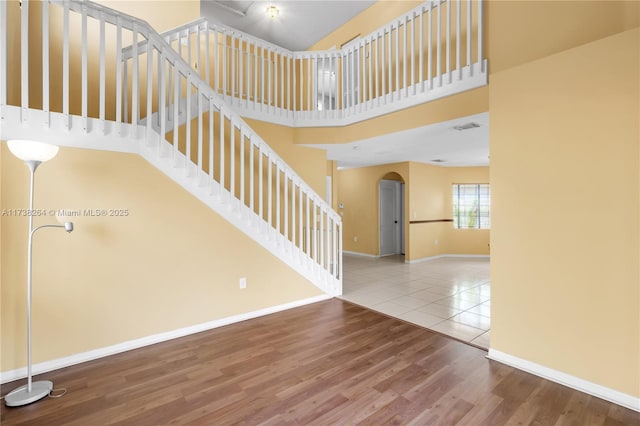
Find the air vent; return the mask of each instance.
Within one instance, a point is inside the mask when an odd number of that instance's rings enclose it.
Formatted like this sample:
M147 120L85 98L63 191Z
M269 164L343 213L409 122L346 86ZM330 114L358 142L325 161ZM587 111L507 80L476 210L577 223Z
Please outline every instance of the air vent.
M442 159L434 159L432 160L431 161L431 162L440 163L442 163L446 161Z
M471 129L480 127L480 125L476 123L472 122L471 122L460 125L454 126L453 129L460 131Z

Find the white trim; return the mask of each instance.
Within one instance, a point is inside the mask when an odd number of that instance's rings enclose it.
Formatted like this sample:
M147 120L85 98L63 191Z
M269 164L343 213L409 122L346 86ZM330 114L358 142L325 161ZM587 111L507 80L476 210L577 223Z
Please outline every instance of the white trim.
M574 389L636 411L640 412L640 397L633 396L562 372L551 368L540 365L494 349L489 349L487 358L510 366L566 386Z
M201 332L247 320L330 299L332 296L324 294L317 296L295 301L262 309L255 311L215 320L208 322L148 336L124 342L114 345L43 362L33 365L33 373L38 374L74 365L131 350ZM0 383L6 383L26 377L27 373L26 367L0 373Z
M438 259L443 258L446 256L444 255L435 255L437 256L433 256L416 259L410 260L406 260L405 258L405 263L410 264L420 263L434 260Z
M409 264L420 263L434 260L442 258L471 258L490 259L490 255L466 254L443 254L439 255L410 260L405 260L405 263Z
M343 255L353 256L356 257L361 257L374 258L376 259L381 257L379 255L375 255L364 253L355 252L343 250Z

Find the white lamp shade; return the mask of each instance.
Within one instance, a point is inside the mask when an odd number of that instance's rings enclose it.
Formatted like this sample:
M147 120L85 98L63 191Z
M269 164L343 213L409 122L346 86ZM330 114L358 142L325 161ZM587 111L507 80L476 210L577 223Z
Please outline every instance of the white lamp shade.
M11 140L7 141L9 149L13 155L24 161L33 161L44 162L53 158L58 152L59 148L58 146L36 141L26 140Z

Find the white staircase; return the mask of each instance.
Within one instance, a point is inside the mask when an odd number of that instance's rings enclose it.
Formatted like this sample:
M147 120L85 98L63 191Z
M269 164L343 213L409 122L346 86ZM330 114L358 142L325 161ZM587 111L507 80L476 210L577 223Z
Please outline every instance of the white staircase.
M0 139L36 139L64 146L137 153L329 295L340 295L342 290L342 227L339 215L316 193L252 130L158 33L144 21L88 1L70 0L50 0L36 3L23 0L20 6L20 23L9 19L18 3L0 1ZM29 83L35 72L30 69L29 54L39 48L42 54L42 93L29 93ZM42 44L30 39L29 23L30 9L42 7ZM19 75L15 75L17 57L8 58L8 45L16 45L18 39L20 44ZM129 45L135 58L129 69L122 57L122 48ZM70 82L70 68L78 66L81 71L80 81ZM7 88L19 82L20 99L12 99ZM59 97L50 89L53 85L63 88ZM88 57L97 48L97 64ZM138 42L146 43L144 52L138 51ZM80 103L71 101L79 90ZM62 69L53 69L52 63L62 63Z

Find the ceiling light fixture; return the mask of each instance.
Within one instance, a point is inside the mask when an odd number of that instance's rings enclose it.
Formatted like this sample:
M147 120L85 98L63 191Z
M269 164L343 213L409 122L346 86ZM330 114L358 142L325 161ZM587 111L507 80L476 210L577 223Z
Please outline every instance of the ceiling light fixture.
M266 8L266 12L268 16L272 19L275 19L279 14L279 10L275 5L271 4Z

